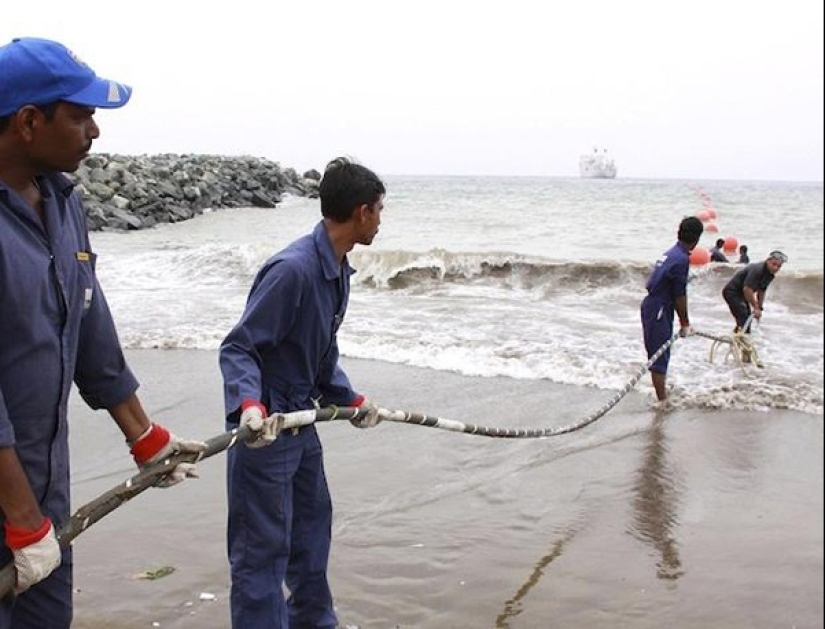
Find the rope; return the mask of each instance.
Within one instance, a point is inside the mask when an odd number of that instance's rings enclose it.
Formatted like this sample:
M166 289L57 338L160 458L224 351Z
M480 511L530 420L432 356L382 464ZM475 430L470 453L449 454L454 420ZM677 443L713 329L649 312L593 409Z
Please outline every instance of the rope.
M696 330L695 329L694 335L710 339L718 343L732 343L732 336L724 336L716 335Z
M77 537L101 519L147 489L154 486L180 463L195 463L232 447L240 441L251 441L258 435L247 427L240 427L211 438L206 443L206 449L200 453L177 454L142 471L79 508L57 532L57 538L60 546L65 548ZM541 429L486 427L418 413L397 410L379 409L381 420L418 425L483 436L505 438L538 438L556 436L576 431L592 423L604 415L620 401L635 385L648 369L678 338L678 332L662 345L639 371L612 399L591 415L578 422L561 427ZM365 416L365 411L359 408L330 406L316 409L271 415L279 432L319 422L338 420L350 420ZM13 591L16 580L15 565L11 562L0 568L0 599Z
M60 527L56 533L59 545L63 548L67 547L76 537L102 518L123 504L157 483L180 463L192 463L211 456L232 446L239 440L251 439L253 433L247 428L239 428L210 439L204 452L196 454L179 454L162 461L135 475L78 509L65 524ZM0 568L0 599L13 590L16 580L15 565L11 562Z
M239 441L251 441L258 436L247 427L240 427L207 440L207 448L199 454L177 454L142 471L79 508L57 532L58 544L65 548L78 536L101 519L147 489L154 486L180 463L195 463L232 447ZM675 332L649 359L620 391L592 414L577 422L553 428L507 428L487 427L424 414L399 410L379 409L381 420L425 426L461 433L500 438L544 438L566 434L582 429L605 415L633 388L660 356L665 353L680 336ZM279 431L296 428L317 422L358 419L366 413L357 407L331 407L271 415ZM16 580L15 565L11 562L0 568L0 599L13 591ZM710 269L704 269L690 276L688 281L704 276ZM728 339L697 332L696 334L724 342L732 342Z
M499 438L543 438L557 436L577 431L592 423L603 416L619 402L638 382L665 351L680 337L676 332L671 338L662 345L638 371L624 387L606 403L590 415L581 420L567 425L550 428L510 428L488 427L420 413L397 410L379 409L379 416L382 420L423 426L474 435ZM314 422L356 418L360 416L359 409L350 407L328 407L319 411L334 409L332 413L327 413L322 416L315 416L316 411L305 411L283 415L275 414L271 416L279 427L279 431L303 426Z
M240 441L250 441L258 435L247 427L239 427L207 440L205 451L198 453L183 453L177 454L157 463L124 481L78 509L64 525L60 526L56 534L60 547L65 548L78 536L101 519L128 501L156 484L181 463L195 463L232 447ZM282 416L290 421L306 422L307 417L311 416L319 421L335 418L341 419L357 417L364 412L357 408L341 409L331 407L314 410L286 414ZM0 600L12 591L16 582L15 565L11 562L0 568Z
M745 365L750 363L760 368L765 367L759 357L750 335L744 332L751 324L754 315L750 315L741 330L729 335L720 336L697 331L696 335L712 340L708 358L709 362L713 363L717 350L724 345L729 345L724 357L725 362L731 358L735 360L746 376L752 377Z
M680 336L676 332L667 342L662 345L638 371L629 382L606 403L590 415L581 420L567 425L551 428L509 428L487 427L424 414L395 410L380 409L379 414L382 420L412 424L481 436L500 438L543 438L557 436L580 430L603 416L617 404L638 382L647 372L649 368ZM286 426L291 425L287 419ZM329 419L338 419L336 416Z

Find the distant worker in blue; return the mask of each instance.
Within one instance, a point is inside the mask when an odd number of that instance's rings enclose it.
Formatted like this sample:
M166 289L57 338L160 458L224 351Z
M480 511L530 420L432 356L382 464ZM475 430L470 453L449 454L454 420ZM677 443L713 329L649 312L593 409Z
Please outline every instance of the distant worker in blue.
M688 313L687 287L691 252L697 245L704 229L701 220L695 217L687 217L681 221L677 234L678 241L656 261L655 266L646 283L647 294L642 301L640 310L645 348L649 359L673 337L674 312L678 315L680 326L679 334L683 337L692 334ZM667 399L666 378L670 356L670 347L649 367L657 400L663 402Z
M322 446L314 424L279 433L268 413L300 411L330 405L362 407L367 413L352 423L359 428L373 427L380 421L379 408L355 391L339 363L337 333L347 311L352 270L346 254L356 245L371 245L379 229L386 186L371 170L348 159L339 157L328 164L319 186L322 218L311 233L303 236L266 261L255 277L242 317L220 346L219 359L223 377L227 429L248 426L262 434L255 442L228 451L228 551L231 575L230 609L233 629L333 629L338 626L327 574L332 528L332 504L324 469ZM284 584L290 595L285 600Z
M724 239L718 238L716 241L714 246L710 248L709 252L710 254L710 262L722 262L726 263L730 261L723 252L724 243L725 243Z
M138 382L126 364L109 308L95 274L96 257L89 243L84 209L71 181L62 172L75 172L101 133L93 117L96 108L118 108L129 102L131 88L100 78L63 45L46 39L20 38L0 47L0 514L4 535L0 548L0 566L13 562L16 573L13 595L0 600L0 629L69 629L73 618L72 548L60 549L55 532L70 519L70 461L68 439L68 401L73 381L87 404L94 409L106 409L122 432L139 467L148 466L176 452L199 452L206 444L181 440L148 418L136 394ZM166 487L196 473L193 466L184 463L162 481Z

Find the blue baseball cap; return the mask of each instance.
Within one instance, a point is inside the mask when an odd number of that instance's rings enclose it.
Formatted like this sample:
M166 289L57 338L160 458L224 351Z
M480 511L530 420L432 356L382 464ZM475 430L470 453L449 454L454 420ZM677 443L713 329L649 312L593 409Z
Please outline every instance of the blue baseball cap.
M0 48L0 117L12 114L28 104L40 106L62 101L93 108L119 108L129 101L132 91L130 87L110 80L99 78L94 71L65 46L57 42L39 38L17 38Z

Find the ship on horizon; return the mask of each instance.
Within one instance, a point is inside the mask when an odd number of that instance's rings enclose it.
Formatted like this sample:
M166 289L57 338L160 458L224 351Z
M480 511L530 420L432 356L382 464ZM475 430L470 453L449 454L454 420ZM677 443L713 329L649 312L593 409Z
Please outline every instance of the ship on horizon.
M581 155L579 159L579 170L581 178L612 179L616 177L617 171L614 160L607 155L607 151L605 148L600 152L595 146L593 152L588 154Z

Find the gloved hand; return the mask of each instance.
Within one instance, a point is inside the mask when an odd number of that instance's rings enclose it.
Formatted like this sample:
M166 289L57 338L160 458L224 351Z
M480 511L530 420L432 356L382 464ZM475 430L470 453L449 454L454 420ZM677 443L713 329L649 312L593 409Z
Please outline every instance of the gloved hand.
M147 431L132 443L130 450L136 463L142 471L161 461L179 453L200 453L206 448L205 442L180 439L159 424L152 423ZM157 483L157 487L170 487L181 482L186 478L195 478L199 477L195 464L191 463L181 463Z
M358 428L369 428L374 427L381 422L380 411L381 409L365 396L359 395L351 404L351 405L367 412L358 418L350 420L351 424Z
M683 338L691 336L695 334L695 331L693 327L689 325L680 327L679 336Z
M43 580L61 564L61 552L51 520L46 516L43 524L36 530L28 530L15 527L5 521L5 542L13 554L16 577L15 594L20 594L35 584Z
M258 433L257 438L251 441L247 441L246 445L251 448L257 448L269 445L277 439L277 433L275 423L273 419L267 415L267 411L263 404L257 401L248 399L243 401L241 408L240 425L248 427L254 432Z

